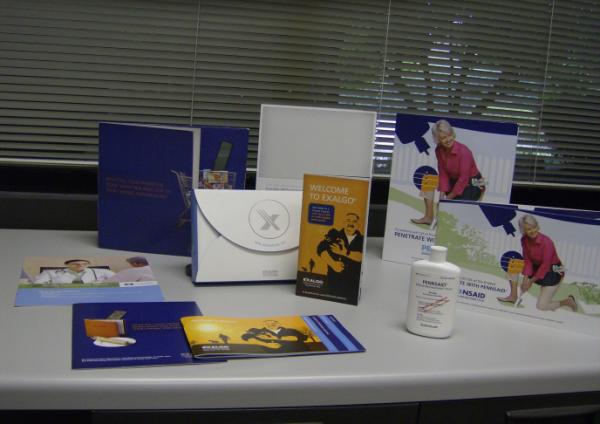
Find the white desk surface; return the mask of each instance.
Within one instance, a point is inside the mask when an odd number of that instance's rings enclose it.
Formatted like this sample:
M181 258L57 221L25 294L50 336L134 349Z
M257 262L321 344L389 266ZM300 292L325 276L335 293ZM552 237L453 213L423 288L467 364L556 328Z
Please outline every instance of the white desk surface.
M534 325L458 310L453 337L441 341L408 334L404 327L409 267L381 260L382 239L369 239L362 298L358 307L295 296L293 285L267 285L194 287L184 273L188 258L147 254L167 300L197 302L204 314L250 316L333 313L367 349L367 353L287 358L236 360L217 364L71 370L71 306L13 307L18 279L24 256L96 255L119 255L128 253L97 248L96 232L25 230L0 230L0 409L169 409L332 405L405 402L592 391L600 391L600 339Z

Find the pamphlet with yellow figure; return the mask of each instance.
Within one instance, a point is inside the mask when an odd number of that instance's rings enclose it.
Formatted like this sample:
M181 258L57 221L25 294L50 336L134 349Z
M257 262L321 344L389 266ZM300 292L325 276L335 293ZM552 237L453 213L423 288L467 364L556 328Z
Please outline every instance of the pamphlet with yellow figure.
M251 318L204 316L189 316L180 318L193 355L195 358L222 357L231 358L320 354L362 352L365 348L331 315L315 315L311 316L282 316Z
M297 295L357 305L359 300L362 265L365 248L370 188L370 180L365 178L339 177L305 174L304 179L297 280L296 291Z

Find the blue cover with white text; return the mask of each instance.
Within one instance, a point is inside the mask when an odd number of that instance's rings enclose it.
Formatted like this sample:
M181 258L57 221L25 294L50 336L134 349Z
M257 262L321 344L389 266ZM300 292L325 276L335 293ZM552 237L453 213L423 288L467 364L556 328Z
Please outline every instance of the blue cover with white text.
M100 247L133 251L189 256L191 251L190 205L190 190L200 184L217 188L244 188L248 138L248 129L234 128L178 126L158 126L118 123L99 123L98 217L98 241ZM194 146L194 133L200 133L200 146ZM199 169L194 171L195 154L201 156L195 160ZM193 181L194 172L199 175L199 181ZM218 168L219 172L206 172Z
M195 302L148 302L144 303L86 303L74 304L72 311L72 369L181 364L189 364L215 361L194 359L189 348L180 320L184 316L202 314ZM116 329L120 325L119 333L108 337L103 326L109 326L114 323Z

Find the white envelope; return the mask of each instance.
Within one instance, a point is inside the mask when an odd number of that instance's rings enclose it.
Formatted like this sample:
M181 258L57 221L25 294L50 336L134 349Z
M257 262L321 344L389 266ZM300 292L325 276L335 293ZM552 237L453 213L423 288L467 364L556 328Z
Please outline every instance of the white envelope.
M193 191L192 218L192 282L199 283L278 281L296 281L302 195L302 191L245 190L219 190L201 189Z

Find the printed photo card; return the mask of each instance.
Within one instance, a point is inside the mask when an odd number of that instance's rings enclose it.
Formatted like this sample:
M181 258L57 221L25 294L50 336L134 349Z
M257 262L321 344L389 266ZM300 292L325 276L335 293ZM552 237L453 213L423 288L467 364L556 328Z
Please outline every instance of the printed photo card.
M411 264L414 260L425 259L429 254L430 248L435 242L435 231L439 199L464 200L494 203L508 203L510 199L518 133L518 125L511 123L460 119L438 116L398 114L396 119L395 138L384 239L383 260Z
M458 302L458 306L474 311L600 336L600 220L594 218L595 212L543 209L526 206L501 205L482 203L441 201L437 229L437 243L448 247L448 260L462 268Z

